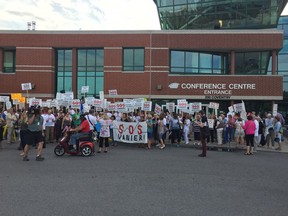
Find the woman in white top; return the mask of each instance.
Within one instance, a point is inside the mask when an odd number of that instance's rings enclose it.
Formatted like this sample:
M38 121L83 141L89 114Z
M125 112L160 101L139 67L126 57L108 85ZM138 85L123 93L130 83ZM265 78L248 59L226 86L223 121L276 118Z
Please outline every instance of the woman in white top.
M184 138L185 144L189 144L189 140L188 136L190 131L190 126L191 122L190 119L190 115L187 115L185 120L184 123Z
M107 153L108 151L109 144L110 130L110 125L112 124L112 120L106 115L108 114L104 114L102 118L98 120L101 125L100 133L99 137L100 137L99 145L99 149L97 153L101 153L101 151L103 147L103 141L105 141L105 146L104 153Z

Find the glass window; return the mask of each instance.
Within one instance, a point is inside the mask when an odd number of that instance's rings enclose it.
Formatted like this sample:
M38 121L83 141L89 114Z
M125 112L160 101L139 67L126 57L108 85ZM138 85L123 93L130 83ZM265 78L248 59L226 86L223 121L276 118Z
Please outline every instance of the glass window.
M59 49L57 50L56 51L56 66L57 64L56 71L56 78L57 82L56 87L57 87L56 92L65 91L72 91L72 49Z
M235 56L235 74L255 75L256 74L266 74L266 68L268 67L268 63L270 56L270 52L248 52L244 53L236 53Z
M226 65L227 60L226 60L228 55L226 54L218 54L202 53L190 51L180 51L172 50L170 53L170 69L171 73L175 73L196 74L200 73L207 74L227 74Z
M144 53L144 48L123 48L123 71L144 71L144 58L145 60Z
M6 73L12 73L16 72L15 63L16 62L15 59L15 50L4 50L3 55L4 59L3 64L3 72Z
M77 52L77 83L78 97L81 97L81 90L82 86L89 86L89 92L84 94L86 95L84 96L95 96L99 95L99 91L103 91L104 87L104 50L105 49L101 48L89 49L78 49Z

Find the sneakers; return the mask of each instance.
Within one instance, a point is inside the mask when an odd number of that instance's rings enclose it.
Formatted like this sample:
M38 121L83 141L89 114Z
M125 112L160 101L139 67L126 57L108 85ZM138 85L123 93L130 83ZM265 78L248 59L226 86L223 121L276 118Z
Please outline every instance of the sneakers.
M46 158L39 156L37 156L36 159L36 161L42 161Z
M23 161L29 161L29 158L26 156L24 156L23 159Z

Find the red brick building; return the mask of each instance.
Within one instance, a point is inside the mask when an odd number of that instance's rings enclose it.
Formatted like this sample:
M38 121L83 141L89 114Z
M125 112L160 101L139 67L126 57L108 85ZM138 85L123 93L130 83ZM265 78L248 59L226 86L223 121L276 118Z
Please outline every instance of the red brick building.
M73 91L76 97L81 97L80 86L89 86L88 96L98 96L100 90L104 91L105 97L109 100L108 90L116 89L118 94L115 99L144 97L153 100L160 100L187 99L193 101L225 101L229 103L239 100L255 101L255 100L271 102L283 99L282 76L276 75L276 64L277 52L283 47L283 32L278 30L176 30L170 31L0 31L0 95L9 95L13 93L26 93L21 90L21 83L32 82L33 89L29 91L29 96L45 99L53 99L58 91ZM272 55L272 74L268 75L266 71L267 65L260 65Z

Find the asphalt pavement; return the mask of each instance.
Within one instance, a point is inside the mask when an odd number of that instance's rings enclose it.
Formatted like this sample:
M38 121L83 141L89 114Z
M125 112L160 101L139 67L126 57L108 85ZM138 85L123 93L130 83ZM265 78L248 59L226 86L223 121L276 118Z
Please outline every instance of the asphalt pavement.
M4 140L4 149L0 150L0 216L32 216L37 215L46 216L59 215L64 216L68 215L127 216L171 216L211 216L267 216L286 216L288 211L287 199L288 195L288 169L287 164L288 154L276 152L258 151L255 155L245 156L241 150L229 152L225 151L209 151L206 158L197 157L201 150L189 145L177 147L169 145L163 150L155 148L148 150L136 144L121 144L116 147L111 147L107 154L102 153L87 157L65 155L61 157L55 156L53 152L55 144L48 144L43 153L45 160L41 162L35 161L36 149L32 148L29 155L30 161L26 162L21 160L20 151L16 150L16 144L7 145Z

